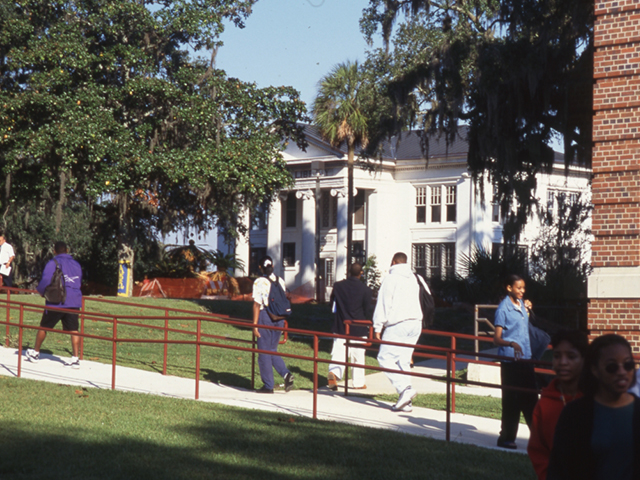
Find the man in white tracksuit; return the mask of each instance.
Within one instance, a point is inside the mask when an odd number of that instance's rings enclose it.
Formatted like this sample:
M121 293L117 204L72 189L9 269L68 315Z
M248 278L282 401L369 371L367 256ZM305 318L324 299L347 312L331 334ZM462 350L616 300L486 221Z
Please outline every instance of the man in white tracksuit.
M399 252L394 255L389 273L383 281L378 294L377 303L373 317L373 325L376 338L391 342L415 345L420 337L422 326L422 311L419 299L419 290L418 281L407 262L406 254ZM386 345L382 344L377 358L381 367L395 370L410 371L410 364L414 348ZM391 408L395 411L411 412L412 408L411 401L417 395L412 386L410 376L397 373L385 372L387 376L399 394L398 402Z

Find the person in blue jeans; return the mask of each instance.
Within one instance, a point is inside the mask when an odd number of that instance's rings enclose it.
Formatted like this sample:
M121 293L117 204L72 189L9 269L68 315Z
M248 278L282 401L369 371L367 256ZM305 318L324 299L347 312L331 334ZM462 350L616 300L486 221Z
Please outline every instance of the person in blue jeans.
M283 280L273 274L273 261L271 257L265 256L260 260L259 267L263 275L254 282L253 289L253 314L254 334L257 338L257 349L276 352L282 332L278 330L259 328L259 325L284 327L284 320L272 321L266 309L269 303L269 294L271 286L271 281L276 282L286 291L286 286ZM264 385L256 392L261 393L274 393L274 377L273 368L283 377L286 392L290 391L293 387L294 376L287 368L282 358L278 355L258 353L258 362L260 375Z
M529 334L529 317L528 312L531 308L531 301L523 301L525 290L525 281L517 275L508 275L505 284L507 295L497 308L494 322L495 328L494 343L499 346L498 355L509 358L501 361L501 385L537 390L534 368L531 363L525 363L520 360L528 360L532 358ZM534 409L538 399L537 392L525 392L507 389L502 390L502 421L501 432L497 442L498 447L513 449L517 449L516 441L521 411L527 424L531 428Z

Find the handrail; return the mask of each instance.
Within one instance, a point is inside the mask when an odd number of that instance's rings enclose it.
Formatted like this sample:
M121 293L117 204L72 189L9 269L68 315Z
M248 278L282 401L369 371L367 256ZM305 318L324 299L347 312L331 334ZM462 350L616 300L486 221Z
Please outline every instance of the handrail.
M165 348L169 345L196 345L195 398L199 399L200 365L201 347L221 348L252 353L252 358L257 354L273 354L273 352L256 348L254 335L251 340L231 338L202 332L202 321L206 321L234 326L251 331L254 327L252 323L245 320L177 309L149 306L157 310L164 310L164 315L150 316L115 316L99 312L90 312L85 309L81 310L83 321L88 318L113 324L111 337L88 333L83 330L73 334L81 337L110 342L112 346L112 377L111 388L116 389L117 344L122 343L146 343L163 344ZM456 355L470 353L456 348L456 339L479 339L473 335L448 333L423 329L423 333L451 337L452 347L442 347L422 345L412 345L369 338L371 349L383 344L415 348L417 355L426 358L445 358L447 363L445 380L447 384L447 439L449 439L450 423L450 413L455 411L455 384L463 382L467 384L523 391L528 390L517 387L506 387L499 385L454 378ZM309 361L313 362L313 418L317 418L318 368L319 363L334 363L342 365L348 369L355 366L375 371L399 373L413 377L442 380L442 376L411 371L407 372L379 367L355 364L348 361L348 355L345 362L333 362L329 359L319 358L319 338L344 338L348 346L354 338L344 335L291 328L286 324L282 327L261 325L260 328L307 336L313 338L313 354L308 356L282 352L277 352L281 357ZM9 332L11 327L19 328L18 347L22 352L24 329L33 330L41 330L67 335L72 333L24 324L25 312L38 312L46 309L67 310L11 300L9 290L5 301L0 298L0 309L3 304L7 311L7 320L0 323L6 325ZM145 328L153 328L166 332L162 339L125 338L118 333L118 326L124 325ZM169 327L170 321L197 321L196 331ZM168 332L191 335L193 339L168 339ZM164 327L131 321L137 319L145 322L152 320L164 321ZM18 322L12 322L10 316L11 310L19 310ZM481 357L497 360L506 358L495 355L479 353ZM106 300L106 303L120 303L146 308L146 305L135 304ZM190 313L188 315L168 317L168 311L175 313ZM22 355L18 355L18 376L21 376L21 363ZM492 363L485 360L465 359L465 362ZM223 340L232 341L241 345L222 344ZM255 367L252 361L252 385L253 387ZM166 354L162 373L166 373ZM76 314L78 310L70 310ZM241 346L245 343L251 346ZM362 343L357 346L362 349Z

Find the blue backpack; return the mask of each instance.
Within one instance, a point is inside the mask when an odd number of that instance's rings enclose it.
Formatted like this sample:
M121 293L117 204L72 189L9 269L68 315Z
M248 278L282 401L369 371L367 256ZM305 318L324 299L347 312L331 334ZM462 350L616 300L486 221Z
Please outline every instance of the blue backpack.
M277 321L282 320L292 314L291 305L289 300L277 277L275 281L272 280L268 277L266 277L271 283L266 310L272 321Z

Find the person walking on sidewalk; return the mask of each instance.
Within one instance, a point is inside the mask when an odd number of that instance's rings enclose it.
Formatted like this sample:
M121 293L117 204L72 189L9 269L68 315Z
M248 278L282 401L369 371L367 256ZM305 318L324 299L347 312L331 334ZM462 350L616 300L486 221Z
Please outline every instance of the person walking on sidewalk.
M335 315L331 333L346 335L345 320L369 320L372 308L372 291L360 280L362 275L362 265L355 263L350 266L350 277L334 284L330 300ZM337 382L342 378L345 366L340 364L329 363L328 383L331 390L337 390ZM331 356L332 362L345 362L345 338L334 338ZM365 389L365 369L353 367L353 389ZM365 364L365 348L349 347L350 362L361 365ZM349 332L351 336L366 339L369 327L352 325ZM357 343L354 339L350 343Z
M67 245L60 241L54 245L55 257L45 265L42 277L37 287L37 291L44 297L46 287L50 284L57 265L60 265L63 274L66 293L66 298L62 304L52 304L47 301L45 305L71 310L79 311L82 306L82 294L81 290L82 278L82 270L80 264L69 255ZM43 314L40 324L41 327L54 328L58 322L62 321L63 330L73 333L78 333L79 327L79 313L72 313L46 309ZM26 359L36 364L39 360L40 349L48 333L43 330L38 330L34 348L26 350ZM79 358L80 336L71 334L72 356L70 361L65 362L65 366L78 369L80 365Z
M0 268L1 286L12 287L13 271L13 262L15 257L15 253L13 248L6 240L4 233L0 231Z
M422 311L419 299L419 288L418 281L407 262L407 255L399 251L394 255L389 273L382 282L378 295L377 303L373 317L373 324L376 339L390 342L416 345L422 330ZM381 344L378 356L379 367L409 372L411 359L414 348ZM411 377L400 373L386 372L385 373L400 396L397 403L391 408L395 411L411 412L412 408L411 403L417 392L412 387Z
M282 279L273 274L273 261L271 257L265 256L260 260L259 267L263 275L254 282L253 289L253 314L254 334L257 338L257 349L271 351L276 353L282 332L278 330L259 328L258 325L284 327L284 320L272 320L266 308L269 304L269 296L272 285L281 287L286 292L286 286ZM283 378L285 383L285 391L288 392L293 388L294 376L287 368L281 357L275 354L258 353L258 362L260 375L264 385L256 392L261 393L274 393L274 378L273 371L274 367Z

